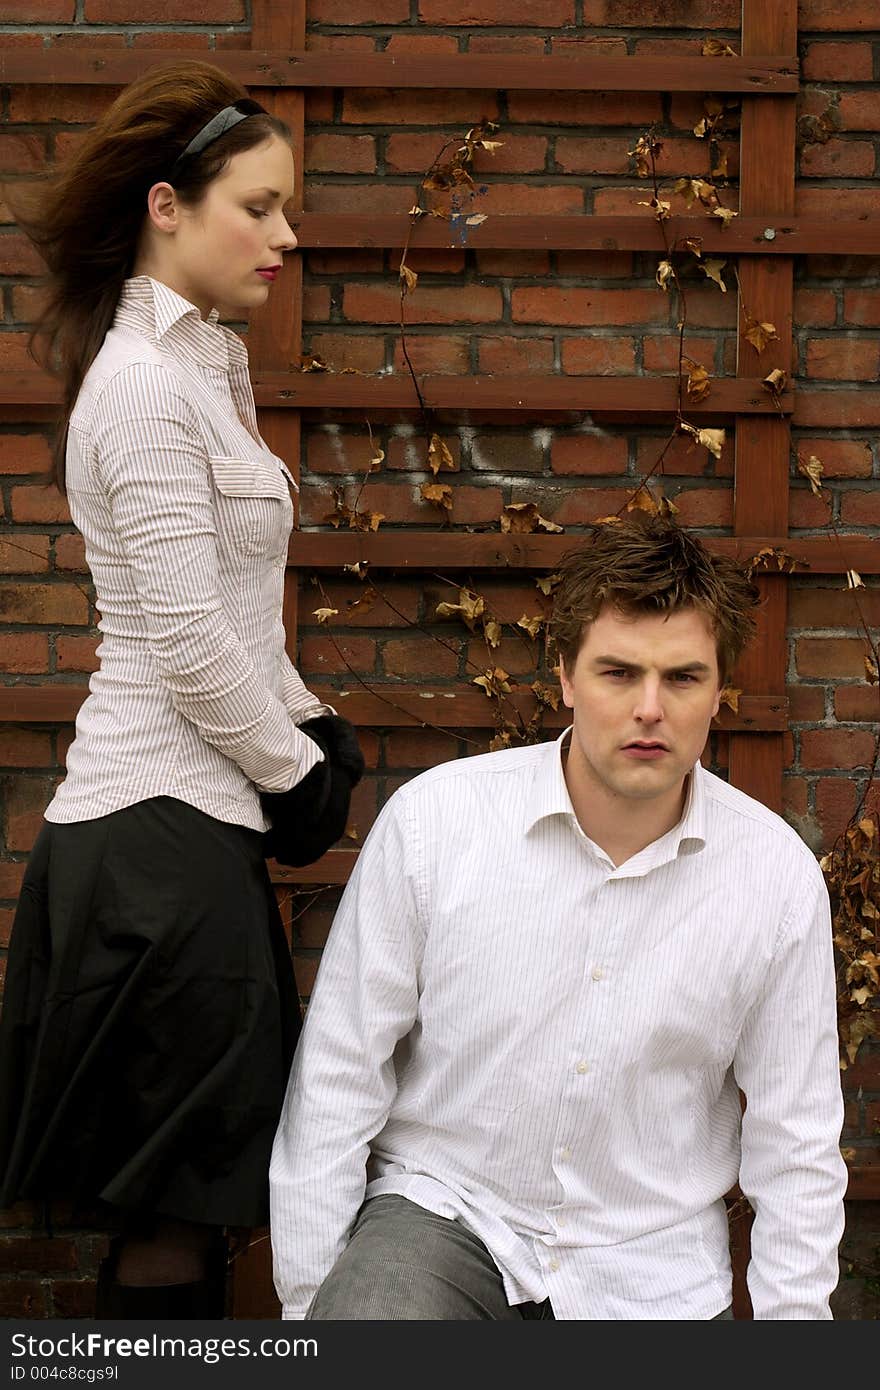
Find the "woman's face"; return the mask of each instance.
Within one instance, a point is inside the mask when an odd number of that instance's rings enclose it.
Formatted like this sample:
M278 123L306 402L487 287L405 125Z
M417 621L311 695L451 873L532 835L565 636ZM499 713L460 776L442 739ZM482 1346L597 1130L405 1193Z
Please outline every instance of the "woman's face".
M174 197L170 227L164 228L150 208L155 229L167 234L154 236L146 270L160 279L199 308L204 318L215 305L226 311L247 311L262 306L281 267L283 253L296 247L296 239L282 211L294 192L294 167L291 149L283 139L273 134L260 144L232 156L223 171L209 184L201 203L190 209Z

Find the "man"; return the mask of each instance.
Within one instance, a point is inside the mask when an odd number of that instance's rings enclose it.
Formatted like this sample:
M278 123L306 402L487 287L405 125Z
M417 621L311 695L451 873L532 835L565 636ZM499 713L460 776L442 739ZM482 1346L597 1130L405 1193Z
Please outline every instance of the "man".
M670 523L656 519L603 525L566 561L552 620L571 725L558 741L451 762L417 777L389 799L365 844L325 948L273 1153L271 1183L276 1282L286 1319L708 1319L730 1317L731 1279L724 1194L738 1181L755 1211L748 1282L757 1319L828 1319L842 1229L845 1171L838 1145L842 1117L828 895L814 856L779 816L701 768L699 761L723 685L754 626L756 591L740 570Z

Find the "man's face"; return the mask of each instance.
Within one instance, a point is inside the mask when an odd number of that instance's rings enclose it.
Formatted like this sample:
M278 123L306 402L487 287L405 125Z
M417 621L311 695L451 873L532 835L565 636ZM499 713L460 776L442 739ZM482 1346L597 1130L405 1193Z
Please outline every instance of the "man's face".
M691 606L668 614L628 614L606 603L589 627L571 671L562 663L561 678L564 702L575 713L566 775L573 793L601 790L626 802L657 799L658 805L673 804L705 744L711 719L719 709L720 679L715 640L707 617Z

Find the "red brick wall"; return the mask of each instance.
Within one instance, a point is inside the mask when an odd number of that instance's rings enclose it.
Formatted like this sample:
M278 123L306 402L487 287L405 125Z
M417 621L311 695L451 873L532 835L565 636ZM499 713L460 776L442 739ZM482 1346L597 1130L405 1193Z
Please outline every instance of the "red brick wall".
M703 111L698 95L431 91L395 93L354 89L306 93L306 210L405 213L441 144L486 116L499 121L501 150L476 156L474 211L525 215L629 212L648 195L626 152L652 121L663 137L662 174L706 174L708 149L691 132ZM409 354L419 372L652 376L676 370L676 307L653 284L657 257L645 253L503 252L462 248L408 254L420 284L407 302ZM738 45L739 0L453 0L310 0L308 46L338 53L698 54L708 33ZM503 505L527 500L573 535L588 520L616 510L655 460L668 431L663 421L624 425L557 415L447 417L439 426L454 458L452 530L495 530ZM816 852L827 847L845 823L869 777L878 694L864 682L856 611L840 577L799 575L791 580L788 676L792 715L785 781L786 814ZM47 428L0 424L2 681L86 683L96 641L89 579L63 501L47 481ZM838 527L876 537L880 529L876 432L839 424L834 388L869 389L880 371L880 260L840 256L829 253L797 259L793 371L803 386L823 388L797 405L797 447L822 459ZM364 590L350 575L327 575L322 582L339 615L331 635L310 616L325 601L305 577L300 606L300 660L305 678L355 687L351 669L371 684L416 683L461 689L486 665L499 664L523 680L545 671L540 649L508 628L496 654L460 625L435 618L436 604L455 595L438 577L375 579L382 596L369 611L349 607ZM876 167L880 126L880 23L875 0L801 0L802 89L797 207L804 214L875 217L880 210ZM304 420L301 525L326 529L335 486L353 503L377 446L386 458L360 495L360 506L385 514L383 528L437 528L440 514L420 496L426 446L416 418L342 412ZM247 45L250 0L0 0L4 45L164 47L203 53ZM398 334L397 251L305 252L304 347L337 371L405 371ZM34 1212L9 1213L0 1258L15 1276L0 1286L0 1316L85 1314L99 1241L76 1231L46 1247ZM5 933L30 845L63 763L71 728L0 727L0 771L4 784L0 877L0 912ZM67 152L113 93L107 88L3 88L0 112L0 177L30 178ZM354 796L352 844L363 838L384 798L424 766L486 747L484 730L363 732L369 772ZM664 487L683 521L709 536L730 532L732 509L732 434L720 460L678 442L667 456ZM0 366L26 367L26 332L39 295L40 263L0 209ZM731 274L726 296L698 275L689 280L687 353L718 376L736 369L736 295ZM877 1057L866 1048L849 1082L846 1143L868 1151L878 1144ZM330 891L301 916L302 897L289 902L302 991L308 993L337 894ZM476 580L500 622L547 609L530 577ZM792 478L790 523L794 534L822 534L828 517L802 478ZM839 1316L871 1317L862 1277L840 1294ZM852 1204L852 1225L864 1245L877 1209ZM870 578L862 598L870 622L880 618L880 586ZM727 738L719 733L708 750L712 767L725 772ZM733 184L724 201L735 208L736 134L726 142Z

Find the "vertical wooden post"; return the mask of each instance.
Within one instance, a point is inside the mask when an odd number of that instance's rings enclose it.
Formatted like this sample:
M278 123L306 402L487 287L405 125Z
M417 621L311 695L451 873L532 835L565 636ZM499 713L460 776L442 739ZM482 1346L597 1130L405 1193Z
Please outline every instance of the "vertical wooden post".
M301 358L303 261L297 251L287 255L283 269L264 308L252 316L247 336L251 371L284 371L297 368ZM273 1285L269 1231L252 1231L250 1250L234 1261L232 1303L234 1319L277 1319L281 1313ZM306 0L253 0L251 47L261 49L300 51L305 48ZM302 211L304 162L304 97L301 90L253 89L254 97L291 128L295 168L294 211ZM300 473L300 412L286 409L262 409L259 414L259 429L268 446L283 459L298 482ZM290 585L285 588L284 618L288 651L294 658L296 645L296 586Z
M762 99L743 97L741 141L740 211L743 216L767 216L767 239L776 232L772 218L794 212L796 99L788 96ZM734 534L786 536L788 532L790 423L782 417L742 417L737 420L734 492ZM791 258L745 256L740 261L737 376L767 375L773 368L792 371L793 262ZM753 694L784 694L787 662L787 580L782 574L760 577L763 600L757 639L740 663L734 683ZM784 758L784 734L731 733L729 780L774 810L781 811ZM742 55L787 53L797 62L797 0L742 0ZM747 1320L753 1314L744 1275L749 1256L748 1218L740 1219L732 1247L734 1275L734 1317ZM744 335L746 314L776 325L778 336L759 357Z

